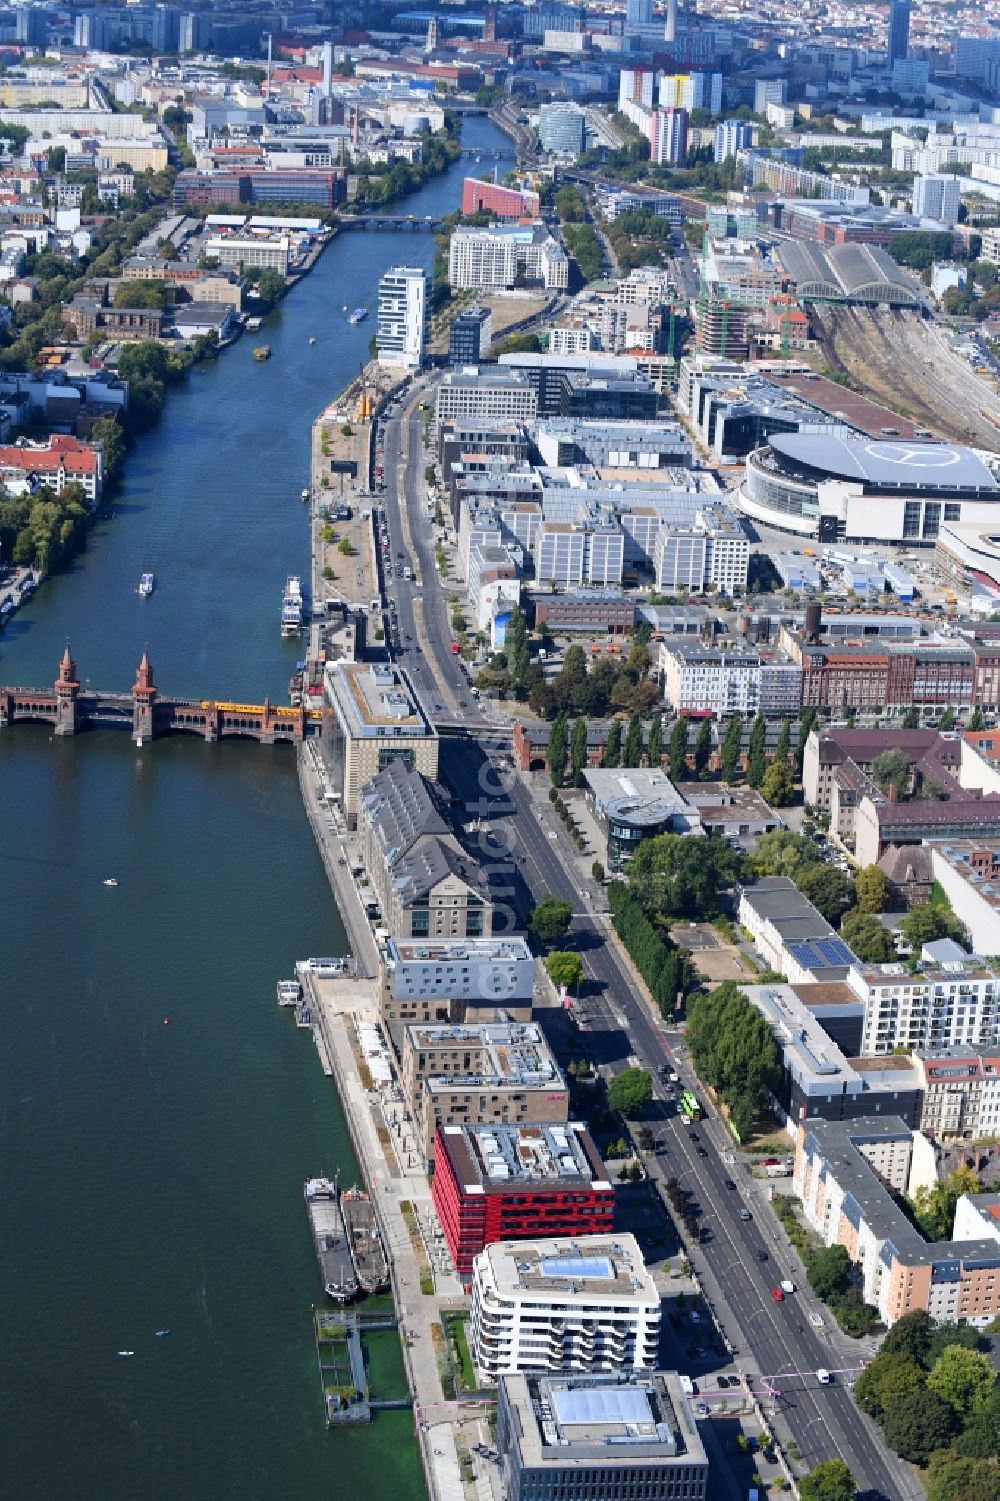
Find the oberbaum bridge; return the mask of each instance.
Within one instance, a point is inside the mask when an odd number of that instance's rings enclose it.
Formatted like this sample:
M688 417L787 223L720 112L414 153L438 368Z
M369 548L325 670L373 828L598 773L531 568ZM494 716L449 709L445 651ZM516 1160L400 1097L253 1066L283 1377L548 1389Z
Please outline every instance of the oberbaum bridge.
M144 650L130 694L95 692L81 685L68 642L52 689L0 686L0 728L31 721L49 723L57 736L71 736L94 725L128 728L137 746L171 733L192 733L212 743L226 737L252 738L263 744L296 743L321 732L323 713L304 704L300 707L273 706L267 699L260 706L163 696L156 687L148 655Z

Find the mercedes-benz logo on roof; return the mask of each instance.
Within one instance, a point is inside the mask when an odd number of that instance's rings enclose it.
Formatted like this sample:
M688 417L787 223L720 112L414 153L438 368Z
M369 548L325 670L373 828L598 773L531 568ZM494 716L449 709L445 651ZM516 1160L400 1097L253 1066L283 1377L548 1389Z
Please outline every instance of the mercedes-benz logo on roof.
M909 446L903 443L872 443L865 446L865 452L880 463L931 470L949 468L961 462L961 454L952 448L940 445L919 445Z

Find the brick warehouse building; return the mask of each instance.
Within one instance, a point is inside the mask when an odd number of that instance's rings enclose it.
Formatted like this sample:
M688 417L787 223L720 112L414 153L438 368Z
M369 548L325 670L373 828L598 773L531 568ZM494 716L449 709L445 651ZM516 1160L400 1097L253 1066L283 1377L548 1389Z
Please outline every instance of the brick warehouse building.
M464 1282L470 1282L474 1258L488 1245L498 1241L612 1232L615 1194L596 1147L586 1127L578 1123L525 1125L447 1126L438 1127L432 1193L436 1212L458 1273Z

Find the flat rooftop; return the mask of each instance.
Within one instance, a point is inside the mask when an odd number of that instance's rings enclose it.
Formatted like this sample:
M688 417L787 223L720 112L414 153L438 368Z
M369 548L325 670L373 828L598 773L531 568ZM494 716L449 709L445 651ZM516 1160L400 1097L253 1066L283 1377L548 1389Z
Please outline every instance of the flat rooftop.
M660 1297L635 1236L629 1233L607 1233L569 1239L561 1237L528 1241L502 1241L489 1244L478 1258L487 1264L486 1273L498 1295L537 1294L584 1297L589 1296L617 1303L645 1304L659 1311Z
M457 1179L471 1194L547 1185L563 1189L583 1186L607 1190L613 1189L587 1127L579 1122L566 1124L470 1125L441 1127L443 1144Z
M497 1088L541 1088L547 1086L563 1091L565 1085L542 1032L536 1023L440 1024L409 1024L404 1031L404 1052L425 1054L424 1081L429 1090L454 1090L458 1079L470 1089L488 1083ZM470 1059L468 1068L459 1074L435 1070L434 1054L446 1055L460 1050Z
M993 1240L927 1242L895 1201L889 1189L863 1152L866 1145L875 1151L891 1141L912 1144L913 1134L901 1118L871 1116L848 1122L811 1120L804 1128L804 1151L810 1156L820 1157L826 1177L836 1182L844 1196L846 1209L850 1198L855 1225L862 1215L877 1240L891 1242L891 1247L904 1265L934 1266L943 1263L963 1263L972 1261L1000 1267L1000 1246Z
M670 1467L681 1464L707 1468L706 1453L675 1372L623 1373L588 1376L540 1376L502 1373L498 1379L508 1406L516 1413L521 1467L535 1472L550 1465L555 1471L578 1466L614 1468L636 1464Z
M395 665L356 663L337 661L326 665L325 676L328 699L339 710L342 723L353 739L362 739L401 735L436 738L434 727L426 720L409 682L402 669Z
M459 940L389 938L386 947L391 961L405 963L438 964L464 964L490 962L506 963L533 962L531 951L526 939L515 937L468 938Z

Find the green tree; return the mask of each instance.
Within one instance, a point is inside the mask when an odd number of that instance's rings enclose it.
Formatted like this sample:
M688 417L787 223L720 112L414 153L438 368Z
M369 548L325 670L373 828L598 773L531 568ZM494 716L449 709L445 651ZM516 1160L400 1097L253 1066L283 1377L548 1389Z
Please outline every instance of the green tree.
M752 725L748 751L747 780L751 787L760 788L766 768L765 750L766 742L766 720L763 713L758 713Z
M918 729L919 725L919 712L915 707L911 706L905 712L901 721L901 728L908 730Z
M899 930L906 942L917 953L924 945L945 937L954 937L960 942L969 943L969 936L963 924L946 908L930 903L926 903L913 909L899 922Z
M608 1087L608 1105L611 1110L630 1118L639 1112L652 1099L652 1079L648 1072L640 1068L626 1068L612 1079Z
M525 619L520 608L515 608L511 613L504 637L504 649L511 677L517 696L521 696L529 664L529 652Z
M565 777L565 767L568 743L567 726L567 718L565 712L560 712L552 726L547 747L547 757L552 785L558 788L563 786Z
M641 842L629 865L629 890L647 910L669 919L713 917L720 911L720 894L740 875L742 860L725 839L715 835L694 839L666 833Z
M735 982L727 981L710 992L690 996L687 1007L687 1042L699 1076L717 1090L728 1109L730 1121L742 1139L749 1133L769 1094L776 1087L782 1073L777 1047L768 1024Z
M990 1456L967 1456L963 1448L968 1429L950 1449L939 1450L930 1457L927 1482L927 1501L1000 1501L1000 1466L990 1462ZM1000 1439L1000 1426L995 1433Z
M962 1426L974 1411L985 1406L995 1388L997 1379L988 1356L952 1343L942 1351L927 1378L928 1389L936 1393L948 1403Z
M850 1280L851 1262L848 1252L842 1245L835 1244L815 1252L808 1259L806 1266L808 1280L813 1290L822 1301L830 1303L846 1292Z
M911 1463L925 1465L933 1452L948 1445L956 1430L954 1410L934 1391L920 1390L903 1397L886 1412L883 1427L886 1441L893 1450Z
M857 1379L854 1395L858 1408L881 1424L887 1415L902 1399L922 1390L926 1383L926 1373L914 1355L902 1352L888 1353L883 1349L870 1363Z
M688 723L686 718L679 716L673 726L671 733L669 747L669 761L671 778L676 781L685 779L687 773Z
M943 1351L949 1346L956 1345L972 1351L979 1351L983 1345L979 1331L969 1324L961 1324L951 1321L936 1324L931 1336L926 1363L928 1369L932 1368Z
M700 779L704 777L712 755L712 738L711 719L705 718L701 722L695 744L693 757L695 774Z
M956 716L955 711L952 707L948 706L941 715L938 728L942 731L949 731L953 729L956 721Z
M788 830L775 829L761 836L756 842L751 859L754 874L758 876L786 876L794 880L803 869L823 864L812 840Z
M971 731L979 731L983 729L984 725L983 715L979 707L976 705L968 721L967 728Z
M622 724L620 719L614 718L608 728L603 764L605 767L614 768L619 765L621 756L622 738Z
M877 864L871 864L860 870L855 877L855 897L858 909L863 913L880 913L885 910L888 897L889 884L887 876Z
M113 304L116 309L126 308L152 310L161 310L166 306L167 297L165 284L157 280L127 280L120 283L114 293Z
M799 1483L799 1494L802 1501L855 1501L857 1493L857 1483L848 1465L842 1459L836 1458L819 1462Z
M913 1207L919 1226L929 1241L938 1241L950 1238L958 1199L962 1194L977 1194L983 1191L983 1182L971 1168L959 1167L946 1178L931 1185L918 1188L912 1196Z
M728 783L734 782L738 771L742 742L742 719L738 714L732 716L727 724L720 755L722 779Z
M1000 1459L1000 1384L995 1386L984 1402L974 1410L962 1434L955 1445L961 1455L978 1459Z
M527 922L528 930L541 942L547 945L554 944L564 937L569 928L572 917L572 908L570 903L547 894L532 911Z
M896 956L895 944L891 934L873 914L853 910L846 914L841 925L841 935L854 954L864 963L872 964L892 962Z
M584 974L583 963L579 954L569 951L552 951L547 956L545 962L547 974L552 984L558 988L564 987L569 991L576 991L583 982Z
M95 421L91 433L91 441L100 445L102 452L103 469L106 476L113 477L119 473L124 462L126 447L124 434L115 416L109 413Z
M786 807L794 801L795 793L794 775L786 759L774 760L765 770L759 788L762 797L771 807Z
M647 757L649 766L655 769L660 767L662 762L663 747L662 720L658 715L652 722L647 742Z
M905 1354L911 1356L922 1365L927 1366L931 1339L935 1329L935 1321L924 1310L916 1309L900 1318L888 1332L881 1347L880 1354Z
M799 723L799 727L796 744L796 762L799 775L801 775L802 764L805 746L809 736L817 724L818 718L818 712L815 707L809 706L803 710Z
M790 748L790 723L787 716L783 718L775 750L775 759L780 762L787 761Z
M286 289L285 278L273 268L266 267L261 270L256 282L256 290L260 298L265 302L273 305L283 296Z
M633 714L630 718L625 738L622 760L622 764L627 768L638 768L641 763L643 748L643 738L641 721L638 714Z
M576 719L573 725L570 744L570 759L572 775L572 782L575 787L581 786L583 781L583 773L587 765L587 751L588 725L585 718L580 717Z
M854 902L854 882L835 867L823 864L809 866L795 876L795 884L831 925L838 927L845 912Z
M885 793L894 786L898 798L902 799L909 787L912 775L912 762L903 750L894 747L883 752L872 762L872 778Z

